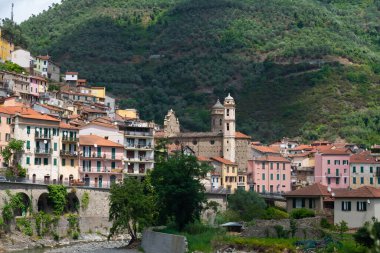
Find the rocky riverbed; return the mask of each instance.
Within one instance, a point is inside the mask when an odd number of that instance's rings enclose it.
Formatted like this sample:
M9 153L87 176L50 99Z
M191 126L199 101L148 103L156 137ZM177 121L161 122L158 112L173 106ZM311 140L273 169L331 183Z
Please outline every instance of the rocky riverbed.
M124 237L115 238L115 240L107 241L105 236L94 234L82 234L79 240L63 239L58 242L51 239L35 239L25 236L21 233L16 232L0 239L0 253L7 252L30 253L75 253L84 252L111 253L115 252L122 253L136 253L139 251L135 250L125 249L128 243L129 239Z

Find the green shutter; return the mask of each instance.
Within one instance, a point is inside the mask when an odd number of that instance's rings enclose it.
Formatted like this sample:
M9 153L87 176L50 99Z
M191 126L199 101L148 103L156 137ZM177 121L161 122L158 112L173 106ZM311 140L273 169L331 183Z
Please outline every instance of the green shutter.
M29 151L30 147L30 141L28 140L26 144L26 147Z
M66 164L66 160L64 159L62 159L62 166L65 166Z
M55 157L53 161L54 162L54 166L58 165L57 164L57 159Z
M74 159L70 159L72 160L70 162L72 167L74 167Z
M27 134L30 134L30 131L31 127L29 126L27 126Z
M26 164L29 165L30 165L30 157L26 157Z
M57 143L54 143L54 151L57 151Z

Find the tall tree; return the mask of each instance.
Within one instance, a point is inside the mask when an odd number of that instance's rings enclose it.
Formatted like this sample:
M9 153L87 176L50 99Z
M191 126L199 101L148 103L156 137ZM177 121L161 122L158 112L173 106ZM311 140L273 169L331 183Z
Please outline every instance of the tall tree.
M159 222L165 223L172 217L178 229L181 230L188 224L198 219L202 210L202 206L205 201L204 186L201 184L200 179L205 176L210 167L204 164L200 164L194 156L189 156L182 154L178 154L170 157L166 160L162 160L157 163L151 174L151 183L157 195L159 214Z
M239 189L236 192L228 197L228 208L233 211L237 213L240 218L245 221L250 221L254 218L260 217L265 210L266 206L264 199L255 192L249 192Z
M122 184L112 184L110 191L110 198L109 196L110 203L109 220L113 222L108 238L110 238L114 235L126 231L131 237L129 244L133 243L137 238L137 232L142 231L143 228L152 224L154 220L155 213L154 202L154 197L147 183L139 181L133 178L126 178Z
M24 141L15 139L11 139L8 144L1 152L1 154L5 162L9 165L12 175L12 176L16 175L18 176L25 177L25 169L20 166L19 162L21 153L23 150Z

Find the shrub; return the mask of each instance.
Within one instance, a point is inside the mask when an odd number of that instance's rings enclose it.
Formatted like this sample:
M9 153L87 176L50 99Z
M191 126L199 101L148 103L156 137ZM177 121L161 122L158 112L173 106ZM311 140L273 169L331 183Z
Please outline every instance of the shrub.
M276 225L273 227L275 230L278 238L288 238L289 231L285 230L283 226L279 225Z
M33 235L33 231L31 223L31 221L24 217L16 220L16 225L17 229L23 233L24 234L28 236L32 236Z
M81 199L82 209L85 210L87 209L89 204L89 200L90 200L88 192L86 192L88 191L84 192Z
M320 226L325 229L331 229L329 230L333 229L333 225L331 223L330 224L326 218L322 218L320 222Z
M291 217L295 219L300 219L310 217L315 217L315 212L312 210L304 208L296 208L298 209L293 209L290 214L290 218Z
M263 219L269 220L272 219L284 219L289 218L289 214L286 212L279 209L272 207L270 207L266 209L264 213L261 217Z

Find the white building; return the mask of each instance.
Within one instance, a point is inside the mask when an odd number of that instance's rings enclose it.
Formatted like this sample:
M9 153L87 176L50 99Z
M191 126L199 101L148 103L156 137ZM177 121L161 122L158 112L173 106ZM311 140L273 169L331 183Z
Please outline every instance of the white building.
M373 217L380 219L380 189L368 186L366 186L353 190L346 190L340 189L333 193L335 195L334 206L334 223L336 224L342 221L346 221L349 228L358 228L364 225L364 222L371 221Z
M30 70L34 63L34 59L30 52L26 50L22 49L17 49L11 53L11 61L16 64L22 67L28 71Z

